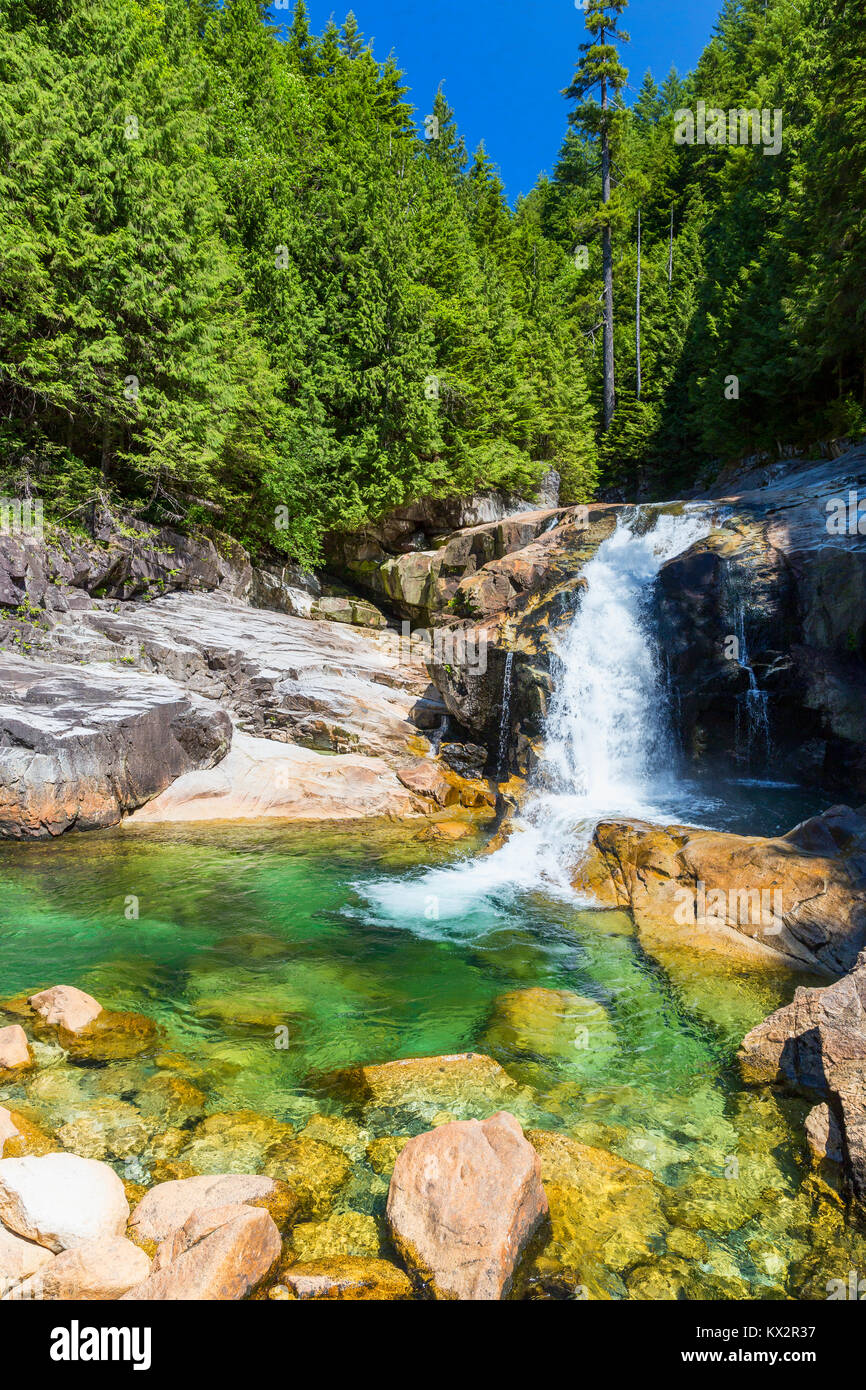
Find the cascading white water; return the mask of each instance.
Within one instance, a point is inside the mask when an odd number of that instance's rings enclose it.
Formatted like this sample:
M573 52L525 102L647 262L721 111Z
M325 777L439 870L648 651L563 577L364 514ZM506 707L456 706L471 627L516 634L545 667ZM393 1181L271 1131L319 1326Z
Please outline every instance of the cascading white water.
M611 815L663 818L676 802L675 747L663 681L648 620L654 580L661 566L709 532L711 523L707 511L695 509L672 515L634 512L623 518L583 571L584 586L575 615L555 656L555 687L546 722L545 755L532 781L531 794L505 845L493 854L446 869L429 871L413 883L386 881L367 893L380 909L403 918L426 910L420 903L434 902L436 920L467 915L478 900L516 889L537 888L572 895L571 872L599 819Z

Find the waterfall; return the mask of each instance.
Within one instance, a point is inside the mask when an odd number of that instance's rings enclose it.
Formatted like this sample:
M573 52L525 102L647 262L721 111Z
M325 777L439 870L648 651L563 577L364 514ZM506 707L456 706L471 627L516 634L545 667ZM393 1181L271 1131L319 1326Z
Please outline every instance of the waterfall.
M545 754L532 779L527 800L505 844L494 853L452 867L430 870L412 883L390 880L366 891L370 900L390 917L423 916L425 902L435 902L436 920L466 918L479 901L517 890L538 889L573 897L572 875L599 819L609 816L632 816L649 819L677 819L685 800L677 775L677 755L666 685L657 654L650 614L654 582L662 565L708 533L711 523L707 511L689 508L674 516L642 508L620 518L616 529L583 570L580 602L554 656L553 671L555 686L546 721Z
M496 779L501 782L507 756L510 727L510 714L513 660L514 654L510 649L506 654L503 681L502 706L500 721Z
M737 662L747 675L750 688L737 698L735 717L735 739L737 755L743 756L747 767L752 768L756 748L762 765L770 762L771 748L768 700L768 693L760 689L750 661L746 632L744 599L738 596L735 619L737 645Z

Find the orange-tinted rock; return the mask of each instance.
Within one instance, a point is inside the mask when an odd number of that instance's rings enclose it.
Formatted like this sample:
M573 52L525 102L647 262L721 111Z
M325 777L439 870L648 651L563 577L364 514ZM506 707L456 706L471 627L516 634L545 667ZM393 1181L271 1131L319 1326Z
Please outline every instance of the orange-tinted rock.
M541 1183L541 1161L512 1115L502 1111L483 1121L473 1120L446 1124L411 1140L398 1156L389 1189L387 1219L397 1249L439 1299L498 1300L508 1295L520 1256L548 1212L547 1198Z
M43 1266L15 1291L17 1297L38 1299L46 1301L105 1301L118 1299L131 1288L145 1280L150 1272L150 1259L141 1249L123 1237L95 1240L62 1253Z
M125 1300L235 1301L247 1297L267 1278L279 1259L281 1251L281 1238L276 1225L266 1210L233 1204L196 1212L159 1246L150 1276L123 1296Z
M32 1059L26 1035L20 1025L14 1024L0 1029L0 1072L22 1070L32 1065Z
M265 1208L280 1227L287 1225L298 1208L297 1198L285 1184L266 1176L248 1174L223 1174L198 1176L161 1183L150 1190L136 1208L130 1221L129 1234L145 1248L155 1247L188 1222L190 1218L227 1205L247 1205Z
M63 985L58 985L31 996L29 1002L31 1009L48 1025L75 1034L80 1032L103 1012L102 1007L93 997L74 987Z

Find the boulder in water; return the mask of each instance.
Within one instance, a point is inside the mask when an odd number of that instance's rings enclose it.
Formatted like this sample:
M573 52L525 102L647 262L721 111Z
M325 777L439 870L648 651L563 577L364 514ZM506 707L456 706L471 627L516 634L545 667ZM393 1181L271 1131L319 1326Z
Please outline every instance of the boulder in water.
M851 968L866 939L866 814L836 806L778 838L755 838L678 826L659 827L638 821L601 821L596 828L587 860L576 873L576 886L589 885L598 889L601 902L629 907L645 945L655 938L719 952L781 957L793 964L831 975Z
M396 1247L438 1299L499 1300L508 1295L520 1257L549 1210L541 1178L541 1163L513 1115L500 1111L486 1120L449 1123L410 1140L398 1156L388 1193L387 1218Z

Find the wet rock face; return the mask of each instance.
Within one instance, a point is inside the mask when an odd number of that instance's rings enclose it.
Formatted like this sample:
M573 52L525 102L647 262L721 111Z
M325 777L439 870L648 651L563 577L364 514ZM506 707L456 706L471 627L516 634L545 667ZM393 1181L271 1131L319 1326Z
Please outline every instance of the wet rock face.
M771 767L845 793L866 792L866 534L836 524L837 513L852 489L862 497L866 488L866 450L855 449L832 463L800 465L769 486L726 499L723 527L662 567L656 589L656 612L660 651L669 671L687 754L693 759L722 758L759 769L767 766L767 747L749 747L748 712L749 668L768 701Z
M591 852L576 876L576 884L590 886L604 903L629 907L643 939L679 940L690 947L732 954L746 950L779 957L831 975L849 969L866 942L866 816L847 807L835 807L778 838L762 839L681 827L657 827L639 822L601 822L595 830Z

